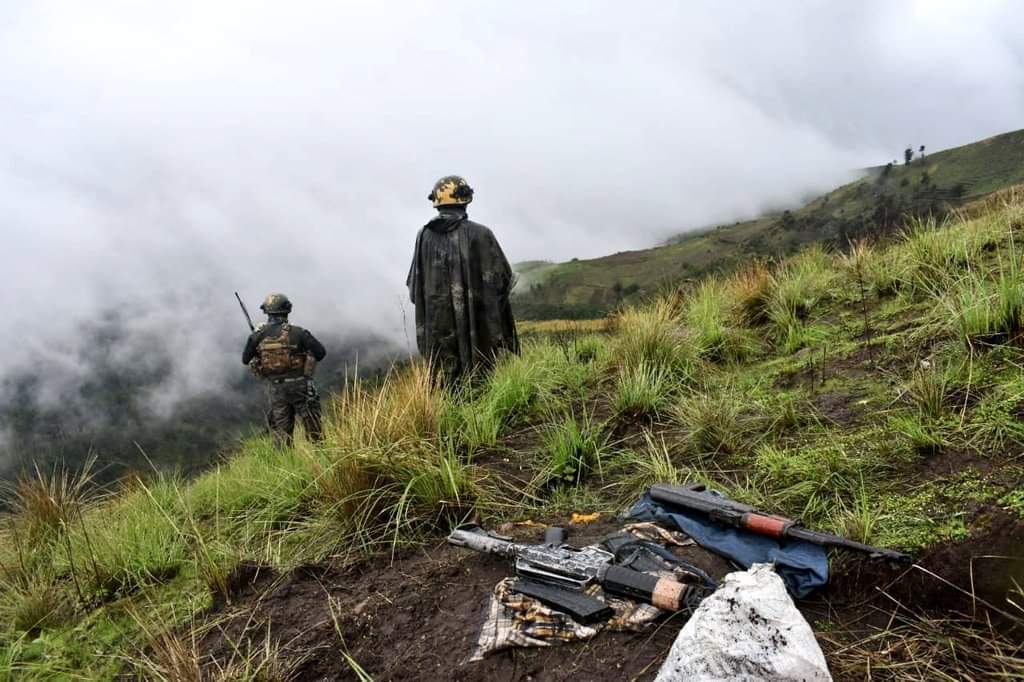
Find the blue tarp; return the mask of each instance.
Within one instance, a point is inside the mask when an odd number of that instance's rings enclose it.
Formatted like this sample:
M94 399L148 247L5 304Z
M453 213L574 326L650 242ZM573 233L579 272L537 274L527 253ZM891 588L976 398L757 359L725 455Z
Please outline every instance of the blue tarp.
M803 598L828 582L828 557L823 547L801 540L788 540L782 544L771 538L744 531L712 521L705 515L698 512L658 503L646 493L627 511L627 517L633 520L656 522L668 528L676 528L690 537L699 545L734 561L748 570L753 563L771 563L786 585L787 589L794 597Z

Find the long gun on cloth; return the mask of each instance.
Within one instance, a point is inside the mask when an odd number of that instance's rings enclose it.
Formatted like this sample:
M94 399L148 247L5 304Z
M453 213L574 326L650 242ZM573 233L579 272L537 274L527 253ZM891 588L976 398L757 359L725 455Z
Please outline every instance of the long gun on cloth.
M764 514L747 505L705 491L703 485L678 486L659 484L651 487L649 493L651 498L657 502L706 514L713 521L753 533L777 539L803 540L820 546L841 548L866 553L872 557L907 563L912 561L911 556L892 550L871 546L828 533L811 530L800 525L798 521L777 515Z
M474 524L455 529L448 537L449 544L503 557L513 560L516 573L521 577L542 583L581 592L596 582L608 593L648 603L666 611L679 611L696 605L700 598L696 587L613 564L614 555L597 547L575 548L565 544L567 534L563 528L547 528L544 544L533 545L514 543L512 539L489 532Z

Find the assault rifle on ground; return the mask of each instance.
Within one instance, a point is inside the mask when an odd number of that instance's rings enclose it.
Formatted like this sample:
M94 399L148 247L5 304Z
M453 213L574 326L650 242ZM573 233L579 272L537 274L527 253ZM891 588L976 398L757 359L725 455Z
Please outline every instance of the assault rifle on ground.
M785 517L760 513L750 506L706 492L703 485L678 486L658 484L651 487L649 491L650 497L657 502L706 514L711 520L756 534L778 539L804 540L821 546L842 548L867 553L872 557L907 563L912 561L910 556L896 551L867 545L835 535L811 530L801 526L799 522Z
M236 290L235 295L237 300L241 308L249 327L251 332L255 332L255 327L252 321L248 311L244 303Z
M574 548L565 544L567 533L563 528L554 527L546 529L544 545L516 544L512 539L489 532L474 524L454 529L447 539L450 544L512 559L520 581L512 586L513 591L533 596L575 616L584 622L598 620L611 614L602 602L582 593L590 584L598 583L607 593L641 601L669 611L677 611L696 606L702 595L701 588L615 565L613 554L596 547ZM539 593L547 590L547 598ZM599 616L594 611L604 611Z

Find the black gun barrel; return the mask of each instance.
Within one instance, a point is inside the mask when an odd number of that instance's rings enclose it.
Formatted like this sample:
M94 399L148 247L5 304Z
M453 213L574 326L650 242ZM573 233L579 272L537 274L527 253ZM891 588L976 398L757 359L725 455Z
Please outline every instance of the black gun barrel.
M237 291L234 293L239 304L241 308L247 322L251 332L255 331L255 327L252 321L248 311L245 305Z
M816 531L797 525L793 525L786 529L784 533L787 538L802 540L823 546L833 546L866 553L873 557L884 558L889 560L907 563L913 561L909 555L893 550L868 545L832 534Z

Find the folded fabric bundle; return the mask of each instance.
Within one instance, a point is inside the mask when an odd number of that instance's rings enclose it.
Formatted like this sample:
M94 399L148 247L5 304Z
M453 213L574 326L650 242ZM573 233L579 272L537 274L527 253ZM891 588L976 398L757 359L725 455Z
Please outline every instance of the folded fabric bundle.
M827 553L823 547L805 541L789 540L782 543L772 538L754 534L715 522L705 515L695 511L661 504L645 493L626 513L626 519L652 522L683 532L701 546L732 560L744 568L749 568L756 563L771 563L793 597L803 598L828 582L829 568Z

